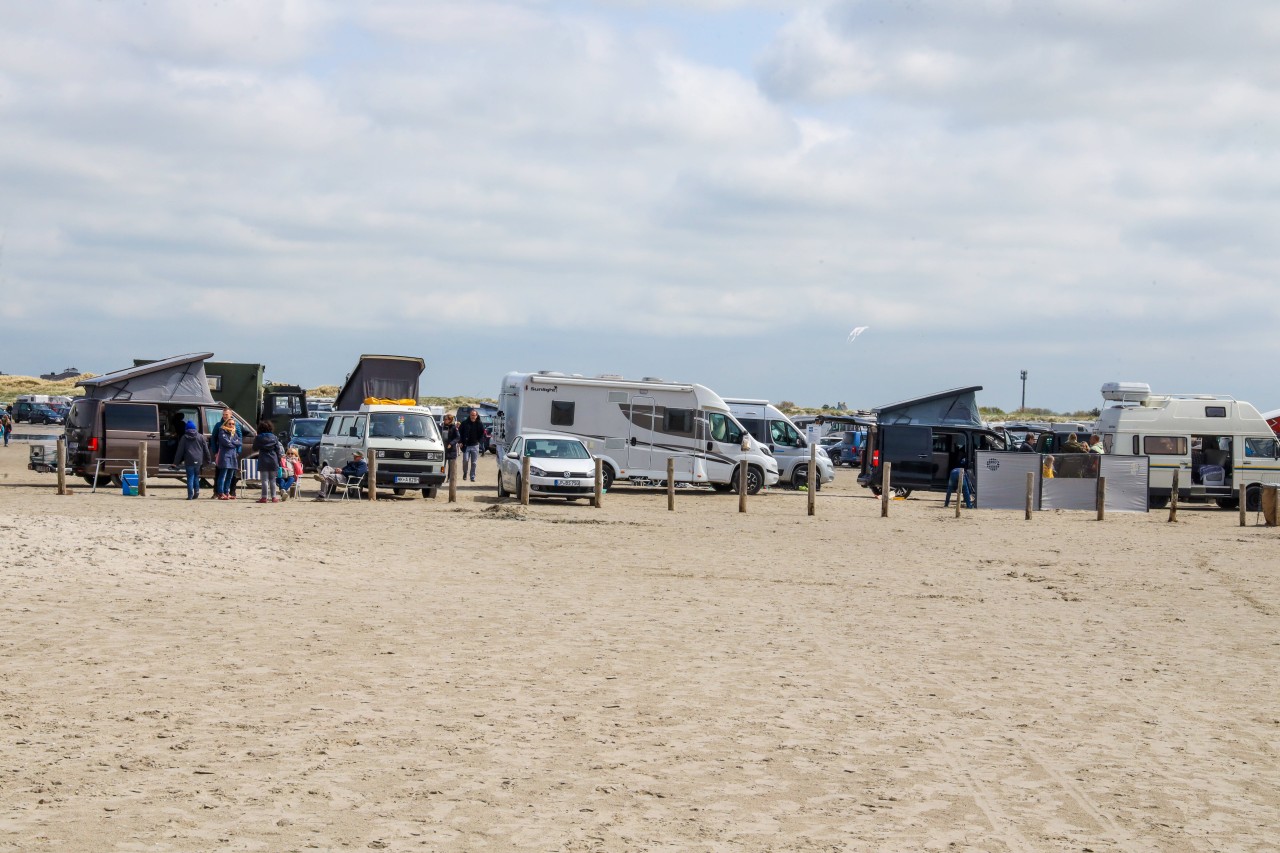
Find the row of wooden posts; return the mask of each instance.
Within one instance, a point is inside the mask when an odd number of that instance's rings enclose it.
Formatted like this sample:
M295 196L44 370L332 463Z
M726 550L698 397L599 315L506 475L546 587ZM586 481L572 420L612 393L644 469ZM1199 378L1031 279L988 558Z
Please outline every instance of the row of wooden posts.
M1280 487L1268 486L1263 489L1261 509L1267 526L1280 525ZM816 515L816 445L810 445L810 455L807 466L807 516ZM66 483L66 442L64 436L59 436L57 442L57 494L68 494ZM881 517L888 517L890 496L892 492L892 463L884 462L881 486ZM148 443L143 441L138 446L138 495L147 495ZM591 505L598 508L603 504L603 462L598 457L595 461L594 487ZM739 513L747 513L748 467L745 459L739 463ZM529 480L530 458L526 456L522 459L519 501L522 506L530 504ZM666 486L668 510L675 511L675 459L668 457ZM1178 507L1179 471L1174 469L1167 520L1176 523ZM1096 517L1099 522L1105 520L1106 477L1098 477L1096 493ZM457 458L448 460L448 503L457 502ZM1025 520L1031 520L1033 515L1034 473L1028 472L1026 476ZM967 474L961 469L956 490L955 516L960 517ZM1247 487L1239 486L1239 526L1247 526ZM375 452L367 461L369 483L376 483L377 459ZM369 488L368 496L369 501L376 501L376 488Z

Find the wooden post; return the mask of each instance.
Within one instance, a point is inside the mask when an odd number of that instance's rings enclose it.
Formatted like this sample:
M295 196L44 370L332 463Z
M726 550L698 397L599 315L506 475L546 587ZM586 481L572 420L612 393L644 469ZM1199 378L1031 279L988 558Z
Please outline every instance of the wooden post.
M955 518L961 517L961 504L963 499L966 471L961 467L957 481L957 491L955 505Z
M1035 476L1034 472L1028 472L1026 477L1025 514L1025 520L1031 520L1033 515L1034 498L1034 488Z
M456 456L448 460L448 503L457 503L457 490L458 460Z
M1244 528L1247 524L1247 510L1246 505L1247 487L1245 484L1241 484L1238 489L1239 501L1238 499L1239 513L1239 526Z
M881 488L881 518L888 517L889 513L889 498L891 491L891 463L887 461L883 463L883 469Z
M370 449L367 465L366 485L368 489L368 500L371 502L376 501L377 485L377 450Z
M594 493L593 498L593 506L599 509L602 505L603 483L603 460L598 457L595 460Z
M668 457L667 462L667 495L668 511L675 511L675 472L674 474L675 463L673 457Z
M1178 498L1180 473L1178 469L1174 469L1173 474L1169 506L1169 513L1168 522L1177 522L1177 517Z
M813 516L816 514L816 494L818 486L817 480L816 461L816 453L817 447L816 443L810 443L809 451L810 449L809 459L807 465L807 476L806 483L808 492L807 499L807 516Z
M57 495L68 495L66 484L66 439L65 434L58 436L56 447L57 481Z
M529 479L530 465L530 457L526 455L522 458L521 469L521 475L519 496L520 504L525 506L529 505L530 495Z
M747 469L748 463L744 457L739 464L738 480L739 496L739 513L747 513Z
M1105 477L1098 477L1096 485L1096 506L1097 520L1101 521L1105 520L1105 501L1106 481Z
M138 492L139 496L146 496L147 480L147 471L148 443L145 441L140 441L138 449Z
M1263 488L1261 499L1261 507L1264 519L1265 526L1270 527L1276 527L1278 522L1277 515L1278 503L1277 499L1280 494L1280 487L1269 485Z

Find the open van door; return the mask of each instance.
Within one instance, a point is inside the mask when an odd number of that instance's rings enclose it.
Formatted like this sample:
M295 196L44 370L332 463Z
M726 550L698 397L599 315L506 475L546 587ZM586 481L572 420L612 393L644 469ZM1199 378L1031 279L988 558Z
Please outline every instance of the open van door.
M879 427L880 462L892 462L891 484L892 488L926 488L932 483L934 463L933 454L933 428L928 426L887 424Z

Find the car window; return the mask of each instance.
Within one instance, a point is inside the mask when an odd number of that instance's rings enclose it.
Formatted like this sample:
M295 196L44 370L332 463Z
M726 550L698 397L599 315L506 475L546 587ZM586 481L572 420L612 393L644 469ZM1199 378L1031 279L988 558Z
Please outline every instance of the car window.
M710 434L713 441L736 444L742 442L742 431L734 421L722 413L716 412L708 412L707 417Z
M566 459L588 459L589 455L585 447L580 441L568 439L531 439L528 443L529 448L528 455L532 457L541 458Z

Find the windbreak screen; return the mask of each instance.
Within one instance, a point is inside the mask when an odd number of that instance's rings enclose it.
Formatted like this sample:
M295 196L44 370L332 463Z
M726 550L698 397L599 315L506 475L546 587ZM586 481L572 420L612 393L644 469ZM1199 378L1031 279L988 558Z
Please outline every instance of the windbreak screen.
M1032 509L1040 509L1039 497L1041 473L1041 458L1038 454L1015 452L1001 452L979 451L975 457L975 474L976 504L979 508L1002 509L1024 509L1026 501L1026 478L1029 473L1033 476L1032 495Z

